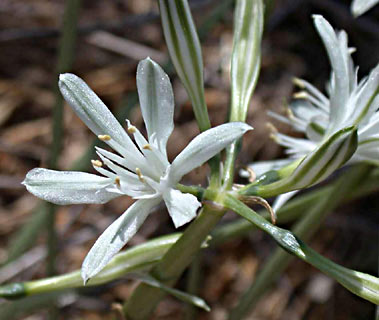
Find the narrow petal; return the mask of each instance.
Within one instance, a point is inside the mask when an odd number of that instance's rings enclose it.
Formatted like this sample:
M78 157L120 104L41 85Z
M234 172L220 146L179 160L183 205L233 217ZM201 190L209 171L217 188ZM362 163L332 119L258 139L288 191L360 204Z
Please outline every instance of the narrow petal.
M180 180L182 176L191 171L195 168L198 167L221 151L235 140L240 138L246 131L254 129L252 127L244 123L238 122L230 122L232 123L227 123L208 130L200 134L192 140L184 150L176 157L171 166L170 176L171 182L176 182Z
M314 23L327 51L332 68L334 77L333 86L333 91L331 92L330 107L330 124L329 133L333 133L337 130L341 129L342 121L346 111L344 108L349 97L349 87L350 89L348 60L349 52L347 46L342 46L342 38L338 39L337 35L332 26L320 15L313 15Z
M62 94L65 99L70 105L82 121L97 135L109 135L112 139L106 141L110 146L122 154L130 155L133 159L137 157L143 158L138 149L131 140L125 131L117 120L106 106L101 100L88 86L82 79L73 74L67 73L65 74L61 74L59 80L59 87Z
M296 190L293 190L295 191L292 191L279 195L275 200L272 207L273 211L276 212L284 205L293 197L300 191Z
M378 3L379 3L379 0L354 0L351 5L351 10L354 16L356 17L361 15L370 9Z
M91 278L101 271L108 263L122 248L138 230L154 207L162 200L160 199L153 200L138 200L132 205L115 221L108 227L96 241L84 260L81 271L83 279L85 283Z
M112 179L102 177L88 173L71 171L57 171L40 168L36 168L30 171L29 171L23 183L29 192L42 199L59 205L93 203L104 203L120 195L109 191L106 188L113 183Z
M160 66L149 58L147 58L139 63L137 70L137 85L142 114L146 127L150 143L155 144L151 139L154 134L157 143L156 145L162 153L166 154L166 147L167 141L173 130L174 126L173 122L174 108L174 99L171 84L169 78Z
M174 189L170 189L164 193L163 198L167 207L167 208L176 228L177 228L187 223L196 217L196 213L197 209L201 206L201 204L194 195L190 194L184 194L178 190Z

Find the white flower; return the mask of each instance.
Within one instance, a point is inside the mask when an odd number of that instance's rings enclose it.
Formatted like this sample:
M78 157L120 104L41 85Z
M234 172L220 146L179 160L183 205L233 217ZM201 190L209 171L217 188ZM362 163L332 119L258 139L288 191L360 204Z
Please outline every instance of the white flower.
M270 115L282 122L292 125L294 129L304 133L307 138L294 138L274 131L275 140L280 144L286 147L286 153L293 159L301 158L311 152L325 140L340 129L354 125L358 127L358 148L349 163L365 161L379 165L379 65L372 70L368 77L363 78L358 84L357 76L358 68L354 68L351 56L352 50L347 47L347 34L343 31L335 32L329 23L321 16L314 16L315 26L325 45L332 67L332 74L328 89L328 97L305 80L295 79L295 84L304 90L294 95L300 99L291 104L286 117L271 112Z
M276 142L285 147L289 158L270 161L255 162L249 165L258 177L270 170L276 170L296 160L308 158L318 150L339 130L353 126L358 127L358 146L354 154L347 163L352 163L364 161L379 165L379 65L370 72L369 76L358 82L357 75L358 69L354 67L350 54L355 50L348 48L347 35L344 31L335 32L330 24L321 15L314 15L314 23L326 49L332 68L331 78L327 88L327 96L305 80L295 79L294 83L303 90L295 95L296 99L287 110L287 117L272 112L268 113L276 119L290 125L296 130L305 134L305 138L294 138L278 132L274 127L272 135ZM280 195L276 200L273 207L277 209L296 193L296 191ZM312 169L312 176L316 176L320 170L324 170L324 168L315 163L315 168ZM241 169L241 176L248 177L250 173ZM331 153L325 152L325 161Z
M168 77L158 64L147 58L139 63L137 73L137 85L142 113L148 136L148 140L128 121L128 132L134 136L135 144L109 110L94 92L79 78L72 74L64 74L60 76L59 87L64 97L84 123L102 140L115 150L118 155L97 147L97 153L102 161L92 160L93 168L105 177L81 172L63 172L37 168L30 171L23 182L28 191L40 198L56 204L103 203L119 196L126 195L138 200L132 205L114 222L110 225L98 239L88 254L82 266L82 276L85 282L98 273L137 231L154 207L163 200L176 228L192 220L201 204L192 194L185 194L174 188L183 176L204 163L252 128L244 123L228 123L208 130L195 137L183 151L170 164L167 158L166 143L174 128L173 120L174 104L172 88Z

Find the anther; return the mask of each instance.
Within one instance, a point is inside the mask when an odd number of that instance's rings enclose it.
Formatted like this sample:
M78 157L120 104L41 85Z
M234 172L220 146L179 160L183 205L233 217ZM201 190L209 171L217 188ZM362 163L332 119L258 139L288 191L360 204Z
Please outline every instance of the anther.
M142 174L140 169L138 168L135 169L137 176L138 174L138 177L141 182L145 182L145 180Z
M268 136L277 143L279 144L280 141L277 136L273 133L272 133Z
M91 160L92 165L98 167L102 167L103 165L103 163L101 161L97 160Z
M307 92L303 91L301 91L293 94L293 98L298 99L308 99L309 96L308 96Z
M98 139L102 141L107 141L111 140L111 137L108 135L98 135Z
M286 111L288 118L293 119L295 118L292 110L288 107L286 107Z
M274 134L278 133L278 129L270 122L266 122L266 126L270 131L273 135Z
M129 126L128 127L127 131L131 134L135 133L137 130L135 126L131 125Z
M149 144L145 144L143 147L143 149L152 150L151 145Z
M293 83L293 84L302 89L306 87L305 86L303 80L302 80L299 78L296 77L292 79Z
M115 179L115 183L119 188L120 186L120 182L121 182L119 177L116 177Z

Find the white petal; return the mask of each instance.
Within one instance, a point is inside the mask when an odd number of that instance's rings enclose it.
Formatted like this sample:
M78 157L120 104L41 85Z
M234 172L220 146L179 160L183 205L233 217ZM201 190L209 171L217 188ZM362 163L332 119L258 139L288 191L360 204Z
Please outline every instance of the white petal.
M353 111L348 123L350 126L350 122L353 125L362 123L370 121L373 113L377 111L379 99L379 64L370 72L369 76L361 81L358 88L360 89L356 98L356 100L352 101L356 104L352 107Z
M184 194L178 190L174 189L170 189L163 194L163 198L167 207L167 208L176 228L177 228L187 223L196 217L196 213L197 209L201 206L201 204L194 195L190 194Z
M29 171L23 183L29 192L42 199L59 205L93 203L104 203L120 195L119 194L107 191L106 188L114 182L110 179L87 173L71 171L57 171L40 168L36 168L30 171Z
M238 122L232 122L217 126L217 127L209 129L195 137L181 153L176 157L171 166L170 176L171 182L176 182L180 180L182 176L203 164L205 162L214 156L237 139L239 139L246 131L254 129L252 127L244 123Z
M81 271L82 277L85 283L91 278L101 271L108 263L122 248L138 230L154 207L162 200L160 199L153 200L138 200L132 205L115 221L106 229L96 241L83 262Z
M330 107L330 128L328 129L329 133L333 133L341 128L343 118L346 113L345 107L349 96L350 81L349 78L349 69L347 56L349 56L349 52L347 46L342 46L342 36L339 40L336 33L328 22L320 15L314 15L313 17L316 28L322 40L327 51L333 72L334 79L333 84L333 91L331 92Z
M354 16L356 17L364 13L370 9L374 6L379 2L379 0L355 0L352 2L351 9L351 10Z
M173 122L174 108L174 99L171 84L169 78L160 66L149 58L147 58L139 63L137 70L137 85L141 109L143 117L146 127L150 143L154 144L152 136L156 138L157 146L162 153L166 154L166 147L167 141L173 130L174 126Z
M131 140L125 131L117 120L106 106L101 100L88 86L82 79L73 74L68 73L64 74L61 74L59 80L59 87L62 94L65 99L71 106L82 121L97 135L108 135L112 138L108 141L105 141L114 149L121 153L126 153L134 158L139 156L143 158L138 149Z
M279 195L275 200L272 207L273 211L276 212L286 203L300 191L298 190L294 190L296 191L292 191Z

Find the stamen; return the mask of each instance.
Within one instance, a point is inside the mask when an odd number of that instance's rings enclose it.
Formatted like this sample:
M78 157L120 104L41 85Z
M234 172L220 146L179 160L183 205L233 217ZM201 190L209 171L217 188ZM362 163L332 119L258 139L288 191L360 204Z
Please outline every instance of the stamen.
M266 126L270 131L273 135L274 134L278 133L278 129L270 122L266 122Z
M98 135L98 139L102 141L107 141L111 140L111 137L108 135Z
M269 137L273 140L278 144L280 144L280 141L278 137L273 133L271 133Z
M293 84L302 89L306 88L305 87L303 80L299 78L296 77L292 79L293 83Z
M309 97L308 93L304 91L301 91L293 94L293 98L298 99L308 99Z
M140 169L138 168L135 169L137 176L138 174L138 177L141 182L145 182L145 180L142 174Z
M293 119L295 118L292 110L288 107L286 107L286 111L287 115L288 118Z
M134 134L137 130L135 126L131 125L129 125L127 130L130 134Z
M103 165L103 163L101 161L97 160L91 160L92 165L96 167L102 167Z
M119 188L120 186L120 181L121 183L120 178L120 177L117 176L115 179L115 183Z
M150 144L145 144L143 147L143 149L147 150L146 149L151 151L152 149Z

